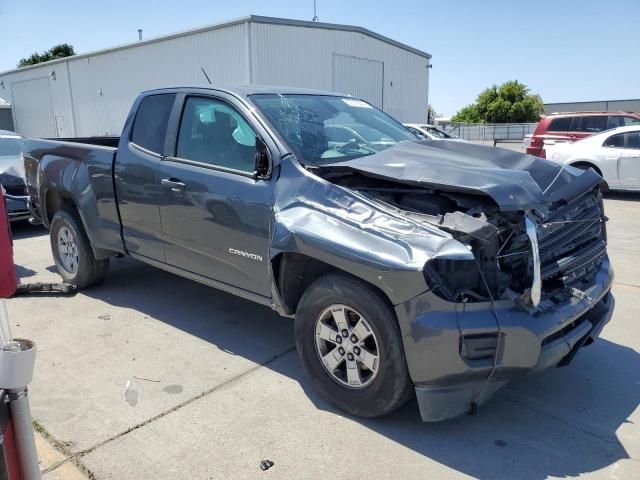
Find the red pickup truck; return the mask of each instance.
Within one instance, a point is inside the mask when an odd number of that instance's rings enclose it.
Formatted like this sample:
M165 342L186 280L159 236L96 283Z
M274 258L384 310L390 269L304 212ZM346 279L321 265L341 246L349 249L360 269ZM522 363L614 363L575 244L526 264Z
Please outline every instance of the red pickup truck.
M549 140L572 142L602 131L619 127L640 124L640 114L629 112L572 112L570 113L554 113L542 118L538 124L526 149L526 153L545 158L544 141Z

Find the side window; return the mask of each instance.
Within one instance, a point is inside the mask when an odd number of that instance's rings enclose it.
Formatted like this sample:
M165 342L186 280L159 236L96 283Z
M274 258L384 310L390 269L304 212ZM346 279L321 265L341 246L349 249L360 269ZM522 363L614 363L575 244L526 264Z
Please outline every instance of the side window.
M620 127L625 126L625 122L626 118L622 116L611 116L610 115L609 120L608 128L611 129Z
M622 148L623 148L624 144L624 134L615 134L617 135L613 135L606 139L604 143L603 142L603 147Z
M180 125L176 152L176 156L183 159L249 172L253 172L255 168L255 143L256 135L253 129L238 112L227 104L223 102L209 98L197 97L188 97L185 103Z
M548 131L553 132L558 132L569 131L570 126L572 118L570 117L562 117L558 118L553 118L549 126Z
M569 131L576 132L581 131L581 125L582 117L576 116L571 119L570 128L569 126Z
M626 148L631 149L640 149L640 132L630 132L625 134L627 142L626 143Z
M591 133L603 131L607 129L607 116L586 116L582 118L581 127L581 131Z
M143 99L138 108L134 122L131 138L131 142L145 149L158 154L163 153L168 121L175 98L175 94L150 95Z
M640 125L640 119L636 118L628 117L620 117L622 118L624 122L623 125L625 126Z

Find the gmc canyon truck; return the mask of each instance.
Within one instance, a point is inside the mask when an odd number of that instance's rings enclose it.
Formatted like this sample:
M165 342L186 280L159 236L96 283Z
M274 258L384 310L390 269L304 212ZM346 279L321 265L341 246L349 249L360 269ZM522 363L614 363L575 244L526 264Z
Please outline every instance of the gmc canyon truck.
M142 93L135 101L119 138L92 137L70 141L28 140L25 147L25 168L32 215L48 227L56 266L63 279L85 289L104 280L110 257L125 254L157 267L271 307L283 316L295 317L295 336L300 359L316 388L331 403L355 416L372 417L390 413L416 394L423 421L437 421L474 411L510 380L541 369L568 364L580 348L591 343L611 317L615 301L610 292L613 277L606 250L606 233L600 176L508 150L459 142L420 140L397 121L360 99L332 93L288 88L255 87L221 88L210 86L159 89Z

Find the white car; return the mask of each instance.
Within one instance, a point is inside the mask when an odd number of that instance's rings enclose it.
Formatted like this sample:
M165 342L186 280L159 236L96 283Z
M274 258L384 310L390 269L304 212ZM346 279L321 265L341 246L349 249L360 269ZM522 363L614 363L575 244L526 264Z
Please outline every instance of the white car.
M592 168L604 178L611 190L640 190L640 125L616 128L602 132L572 143L553 143L553 141L545 141L546 158L556 163L564 164L584 169Z
M408 123L403 125L417 136L422 139L433 140L451 140L463 142L466 142L466 140L455 137L437 128L436 126L428 124L412 124Z

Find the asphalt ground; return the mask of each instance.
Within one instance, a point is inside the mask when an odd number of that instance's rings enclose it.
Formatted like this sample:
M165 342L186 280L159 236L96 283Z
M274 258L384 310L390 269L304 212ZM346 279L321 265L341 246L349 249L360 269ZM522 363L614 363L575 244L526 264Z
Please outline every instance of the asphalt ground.
M617 301L615 315L596 343L583 349L569 366L515 381L479 410L478 414L436 424L421 423L415 400L388 417L370 420L355 419L333 408L316 394L303 372L295 350L292 320L278 317L272 310L128 259L113 259L106 283L72 297L15 298L7 301L14 335L34 340L38 346L35 376L29 392L44 479L191 479L224 478L361 479L438 478L538 479L571 477L628 479L640 478L640 325L640 196L611 194L605 200L608 217L609 251L616 273L614 291ZM27 225L14 225L15 262L22 282L58 282L46 231ZM131 380L138 396L125 401L124 389ZM262 459L275 464L264 472L260 468Z

